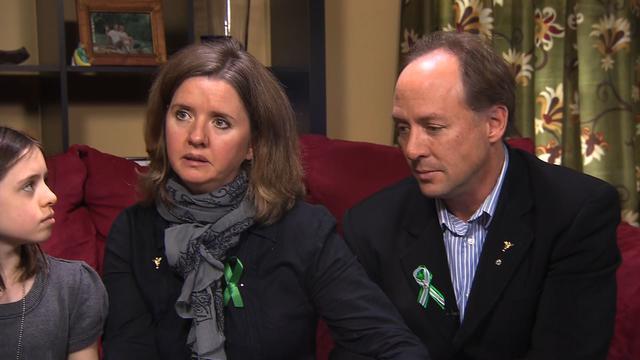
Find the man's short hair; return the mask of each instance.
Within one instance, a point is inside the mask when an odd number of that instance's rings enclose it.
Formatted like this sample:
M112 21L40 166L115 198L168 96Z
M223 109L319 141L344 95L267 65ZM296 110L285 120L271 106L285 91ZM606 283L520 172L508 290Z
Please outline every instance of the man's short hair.
M477 113L496 105L504 105L508 109L509 115L508 122L509 126L513 126L513 118L515 114L515 78L510 68L500 55L496 53L487 41L479 35L462 32L433 32L418 40L406 56L403 68L419 58L436 50L441 49L453 54L459 61L464 92L465 101L468 107Z

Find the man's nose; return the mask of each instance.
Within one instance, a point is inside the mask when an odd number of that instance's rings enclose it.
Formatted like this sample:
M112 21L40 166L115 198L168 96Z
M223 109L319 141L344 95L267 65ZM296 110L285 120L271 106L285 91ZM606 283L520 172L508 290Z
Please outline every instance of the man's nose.
M403 147L403 151L406 157L410 160L417 160L422 157L427 157L430 153L429 146L429 142L426 135L422 131L420 128L416 129L415 127L410 130L405 143Z

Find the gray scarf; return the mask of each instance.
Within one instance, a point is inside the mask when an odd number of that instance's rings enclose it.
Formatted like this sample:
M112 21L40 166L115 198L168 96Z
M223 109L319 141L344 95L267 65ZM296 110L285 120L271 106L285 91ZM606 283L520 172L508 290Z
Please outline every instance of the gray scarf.
M227 250L239 243L240 234L253 224L255 212L253 204L247 197L248 180L245 173L241 172L232 182L211 193L194 195L175 180L169 179L165 186L172 206L165 206L162 201L156 201L156 206L161 216L173 224L165 230L165 250L168 262L184 279L180 295L176 302L175 306L178 316L187 319L193 319L187 342L192 352L192 358L212 360L226 359L224 347L224 312L221 282Z

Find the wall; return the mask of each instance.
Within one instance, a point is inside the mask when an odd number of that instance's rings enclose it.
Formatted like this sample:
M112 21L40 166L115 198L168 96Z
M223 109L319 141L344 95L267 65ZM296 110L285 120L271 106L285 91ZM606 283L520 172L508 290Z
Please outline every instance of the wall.
M15 0L2 0L2 11L0 11L0 50L14 50L24 46L27 48L31 56L22 64L36 65L38 56L37 47L37 35L35 26L24 26L27 25L33 25L33 20L36 13L35 1ZM19 28L19 31L14 30Z
M335 138L364 141L385 144L392 144L392 123L391 119L392 99L397 67L400 11L400 1L376 0L325 0L327 97L327 136Z
M145 103L72 102L69 107L69 144L77 143L88 144L102 151L122 156L137 157L146 155L143 137L143 125L145 114ZM0 50L14 50L24 45L32 56L22 64L37 65L38 54L36 26L36 0L1 0L0 9ZM43 138L39 110L26 102L5 99L0 90L0 124L22 130L37 138ZM264 45L269 43L269 20L268 16L269 0L252 0L251 17L252 28L249 33L250 51L268 65L270 59L270 48ZM165 34L184 34L187 13L183 1L163 0ZM75 0L64 0L64 13L65 21L73 22L76 18ZM29 75L19 74L18 76L30 77Z
M392 142L392 124L390 118L393 88L396 74L400 2L384 0L325 0L327 128L327 136L334 138L365 141L388 144ZM70 106L70 143L87 143L103 151L123 156L145 156L142 131L144 115L144 104L114 104L104 105L87 103ZM2 0L2 10L0 14L0 49L7 50L26 45L32 55L29 64L35 64L37 57L35 26L35 1L15 0ZM33 136L40 137L39 113L15 103L4 103L0 101L0 124L25 130ZM65 18L71 19L75 17L75 0L65 0ZM259 12L267 11L269 0L262 0L251 6ZM176 14L176 9L170 9L172 1L164 1L166 13ZM260 47L256 52L268 59L269 48ZM169 28L174 25L169 21L164 26ZM266 24L268 29L268 17L262 17ZM250 34L251 38L261 35ZM268 39L268 33L261 36Z
M37 64L38 53L37 44L37 35L35 26L33 26L33 20L36 12L35 1L13 0L2 0L2 11L0 11L0 50L15 50L23 46L27 48L30 56L23 64L33 65ZM39 112L37 108L32 108L24 104L6 100L4 97L0 99L0 124L20 129L37 138L40 137L41 130ZM1 89L3 94L7 89ZM26 76L23 74L16 76ZM4 86L1 82L0 86ZM14 89L8 90L12 92Z
M111 103L97 102L71 102L69 108L69 144L87 144L101 151L124 157L146 157L143 131L146 107L144 102ZM163 0L164 30L167 36L173 36L184 33L185 25L188 14L183 1ZM75 0L64 0L65 21L74 22L76 18Z
M113 104L93 104L71 105L70 110L70 143L81 143L88 144L102 151L121 156L130 157L142 157L146 156L143 134L143 127L146 109L145 104L128 104ZM269 7L268 0L252 0L251 19L252 26L249 31L249 50L264 62L268 64L269 49L263 45L270 34L262 29L269 29L268 17L265 16ZM163 0L165 34L174 34L184 32L186 24L181 23L188 17L183 2L177 2L169 0ZM65 10L65 17L70 21L75 18L72 10L70 14ZM66 0L64 9L73 9L73 3L67 4L70 0ZM241 13L240 10L233 13Z
M83 103L69 106L69 144L80 143L89 144L103 151L123 156L145 156L142 132L142 124L144 117L145 104L99 104ZM38 54L36 14L35 0L1 0L0 23L0 50L13 50L24 45L32 56L22 64L37 65ZM42 129L39 110L29 105L30 101L4 101L0 98L0 125L9 126L24 131L37 138L42 138ZM69 21L75 19L75 0L65 0L64 6L65 12L65 19ZM19 74L16 76L25 76L27 81L33 80L27 75ZM22 96L33 96L33 94L26 94Z

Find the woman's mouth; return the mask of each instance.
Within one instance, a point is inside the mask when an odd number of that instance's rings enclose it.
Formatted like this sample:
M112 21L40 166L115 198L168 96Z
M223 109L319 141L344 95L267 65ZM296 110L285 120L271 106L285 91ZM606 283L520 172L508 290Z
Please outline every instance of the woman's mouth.
M188 154L184 156L183 159L189 162L196 163L196 164L209 163L209 162L206 157L200 155L194 154Z

